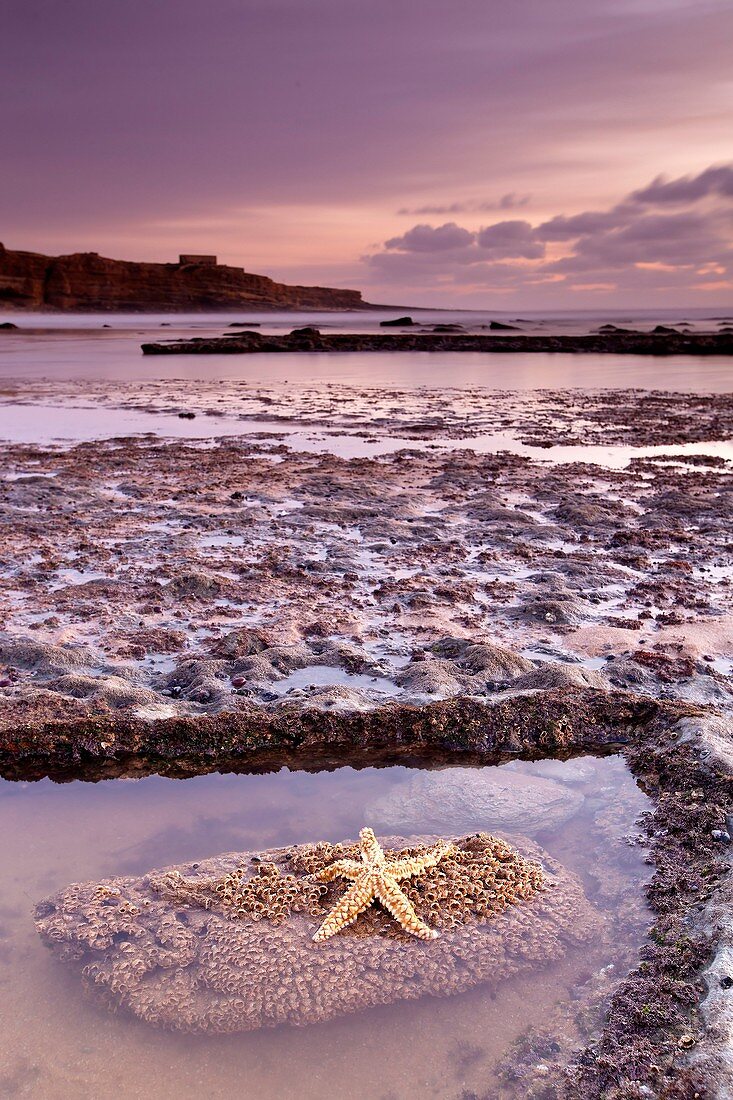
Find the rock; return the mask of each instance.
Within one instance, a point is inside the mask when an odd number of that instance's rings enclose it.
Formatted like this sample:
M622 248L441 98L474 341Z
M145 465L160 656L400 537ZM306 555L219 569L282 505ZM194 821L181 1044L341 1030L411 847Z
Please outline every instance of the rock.
M380 322L380 327L406 327L411 326L415 323L411 317L407 316L404 316L399 318L387 320Z
M403 887L421 917L440 929L440 937L427 943L410 936L380 907L373 905L350 926L323 943L313 943L314 932L345 891L342 879L321 887L308 874L355 852L354 845L304 845L261 852L242 852L131 877L76 884L39 903L34 914L38 933L51 951L80 970L86 989L112 1011L124 1010L151 1025L185 1032L234 1033L287 1023L300 1026L340 1017L365 1008L428 996L451 996L488 981L493 988L514 974L546 966L602 934L604 922L586 898L578 878L529 841L519 841L520 852L490 837L458 837L457 852L414 880L403 880ZM381 838L385 848L405 850L408 841L400 837ZM471 893L453 893L453 883L471 884ZM537 869L525 857L541 862L543 876L538 890ZM435 837L411 838L410 845L434 843Z
M503 683L532 670L534 666L531 661L505 648L489 643L477 643L471 640L452 638L444 638L430 646L430 651L440 657L452 659L459 668L473 674L482 673L485 680L497 683Z
M535 594L527 594L522 601L517 613L520 618L549 625L565 625L582 623L585 617L584 607L580 600L572 596L558 592L546 597Z
M580 665L574 664L547 662L514 680L511 686L517 690L550 690L555 688L576 687L595 688L601 690L608 690L608 683L600 673L585 668Z
M218 594L222 589L222 585L217 577L199 571L189 571L181 573L172 580L168 586L168 590L177 597L185 598L186 597L203 598Z
M733 342L727 333L679 333L663 338L650 333L605 333L593 335L531 335L507 333L500 337L490 333L441 333L427 332L410 320L417 331L380 333L327 333L319 336L318 351L359 352L412 352L417 351L509 353L548 352L607 353L644 355L675 354L733 354ZM244 331L211 338L204 337L140 345L145 355L280 353L286 351L304 352L312 349L302 337L289 334L278 334L265 337L258 333ZM409 327L399 320L379 324L401 327Z
M0 325L0 330L16 330L19 328L16 324L9 322L2 322Z
M320 337L321 335L320 331L318 328L311 326L306 326L291 330L290 336L315 337Z
M81 646L59 646L23 638L6 637L0 639L0 661L4 664L32 670L41 676L46 675L59 674L93 666L97 656L92 648Z
M133 708L138 711L152 706L156 707L160 702L156 692L130 682L119 676L109 675L101 679L78 674L65 675L44 685L53 691L76 698L88 700L92 705L92 710Z
M452 661L439 659L414 661L400 671L396 678L396 683L412 694L445 697L470 690L471 682L469 675L463 674Z
M196 415L193 411L182 411L178 413L178 417L182 419L194 419Z
M655 326L652 330L652 334L665 335L676 335L678 334L676 329L672 327L659 324Z
M247 628L241 628L230 632L212 643L210 651L213 656L225 659L234 660L251 656L263 652L271 647L271 641L259 630Z
M288 286L238 268L221 264L203 265L128 262L104 257L92 252L53 257L31 252L9 250L0 246L0 301L9 301L16 307L74 310L146 310L231 308L236 309L280 308L285 309L362 309L366 306L359 291L317 287Z
M302 642L291 645L273 645L263 649L257 648L259 642L253 640L251 651L248 655L237 658L234 670L235 674L243 674L247 676L248 682L258 684L267 684L286 676L295 670L311 666L317 663L327 663L327 659L318 656L309 646Z
M620 502L614 500L612 504L606 504L585 500L578 497L563 500L555 511L556 518L572 528L595 528L622 527L628 519L634 516L633 511Z
M365 817L374 822L376 828L409 832L426 829L443 832L474 830L519 832L533 835L556 828L576 813L585 800L581 794L552 780L520 774L506 768L487 770L478 769L453 769L417 773L368 806Z
M336 684L329 686L312 686L308 688L297 689L282 699L278 708L287 710L294 706L298 709L304 699L307 699L308 707L317 710L349 713L370 710L374 704L366 690ZM271 693L263 692L261 697L265 699L272 699Z
M187 659L178 663L174 671L167 675L163 683L173 697L184 699L197 704L206 705L208 709L223 708L230 704L231 686L230 680L225 681L226 671L223 662L212 660Z
M491 330L506 330L519 331L518 326L513 325L492 320L487 327Z

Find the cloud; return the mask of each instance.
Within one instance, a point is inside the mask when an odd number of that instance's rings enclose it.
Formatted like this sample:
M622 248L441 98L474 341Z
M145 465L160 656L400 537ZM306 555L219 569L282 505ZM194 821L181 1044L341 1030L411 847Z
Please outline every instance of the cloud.
M687 176L670 181L659 175L649 186L631 194L630 201L644 205L675 204L693 203L709 196L719 196L725 198L733 198L733 165L712 166L696 176Z
M396 212L400 216L442 216L458 214L489 212L499 210L507 210L525 207L530 203L532 196L528 193L519 194L515 192L508 192L496 200L474 201L460 201L447 204L427 205L415 208L403 207Z
M536 232L537 238L544 241L568 241L577 239L582 236L603 232L616 228L619 224L623 224L623 216L619 211L619 207L612 210L587 212L572 216L558 215L537 227Z
M389 252L412 253L440 253L451 252L454 259L466 262L478 262L488 259L539 259L544 255L545 246L530 223L522 220L508 220L495 223L476 232L463 228L452 222L435 227L425 224L418 224L404 234L385 241L384 249Z
M506 294L530 293L542 288L565 293L607 293L611 291L664 291L673 290L704 291L708 286L720 289L733 284L733 164L710 167L696 175L669 180L659 176L646 187L631 192L606 210L592 210L570 215L559 214L535 226L528 220L501 220L474 231L452 222L434 228L424 222L385 243L383 247L365 259L368 265L389 281L436 286L487 288Z
M405 234L386 241L384 247L389 250L396 250L410 252L431 252L458 249L469 246L475 240L475 234L468 230L460 227L454 223L447 223L436 228L423 224L416 225Z
M486 253L494 258L511 258L539 259L545 254L545 244L536 235L530 222L519 220L499 222L480 230L477 237L479 247Z

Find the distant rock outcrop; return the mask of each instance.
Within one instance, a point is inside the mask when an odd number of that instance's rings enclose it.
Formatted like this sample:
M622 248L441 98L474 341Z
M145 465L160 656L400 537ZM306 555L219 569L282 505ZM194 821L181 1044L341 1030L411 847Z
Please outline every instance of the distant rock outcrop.
M140 263L105 258L96 253L79 253L56 257L30 252L8 250L0 243L0 307L70 311L185 311L239 309L345 310L367 308L360 292L353 290L280 284L265 276L247 273L243 269L214 263Z

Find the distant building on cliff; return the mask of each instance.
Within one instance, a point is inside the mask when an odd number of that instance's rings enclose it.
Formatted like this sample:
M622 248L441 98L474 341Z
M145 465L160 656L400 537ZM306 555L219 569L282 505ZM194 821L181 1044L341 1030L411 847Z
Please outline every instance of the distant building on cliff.
M8 249L0 244L0 309L55 310L86 312L155 312L257 309L330 310L365 309L366 305L358 291L334 288L292 286L222 263L213 255L185 254L167 263L121 261L89 252L50 256L39 253Z
M179 265L215 266L218 264L217 256L213 255L180 254L179 259Z

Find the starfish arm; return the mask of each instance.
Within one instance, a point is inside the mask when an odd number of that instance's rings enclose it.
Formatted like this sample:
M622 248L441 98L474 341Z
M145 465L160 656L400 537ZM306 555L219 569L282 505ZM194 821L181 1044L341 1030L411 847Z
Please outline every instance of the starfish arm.
M331 882L335 878L340 876L346 878L353 879L358 875L363 872L363 865L354 860L344 859L336 862L315 873L312 877L321 882Z
M442 859L455 851L455 847L451 845L439 844L419 856L388 862L387 869L390 876L398 880L415 876L436 865Z
M375 896L375 883L372 875L365 875L360 879L355 880L340 900L327 916L313 938L314 942L321 942L331 937L353 922L371 903Z
M363 861L367 863L381 862L384 858L384 853L372 829L367 826L360 831L360 846Z
M383 905L405 930L423 940L431 940L439 937L439 933L428 927L417 915L410 901L390 875L381 875L378 882L377 896Z

